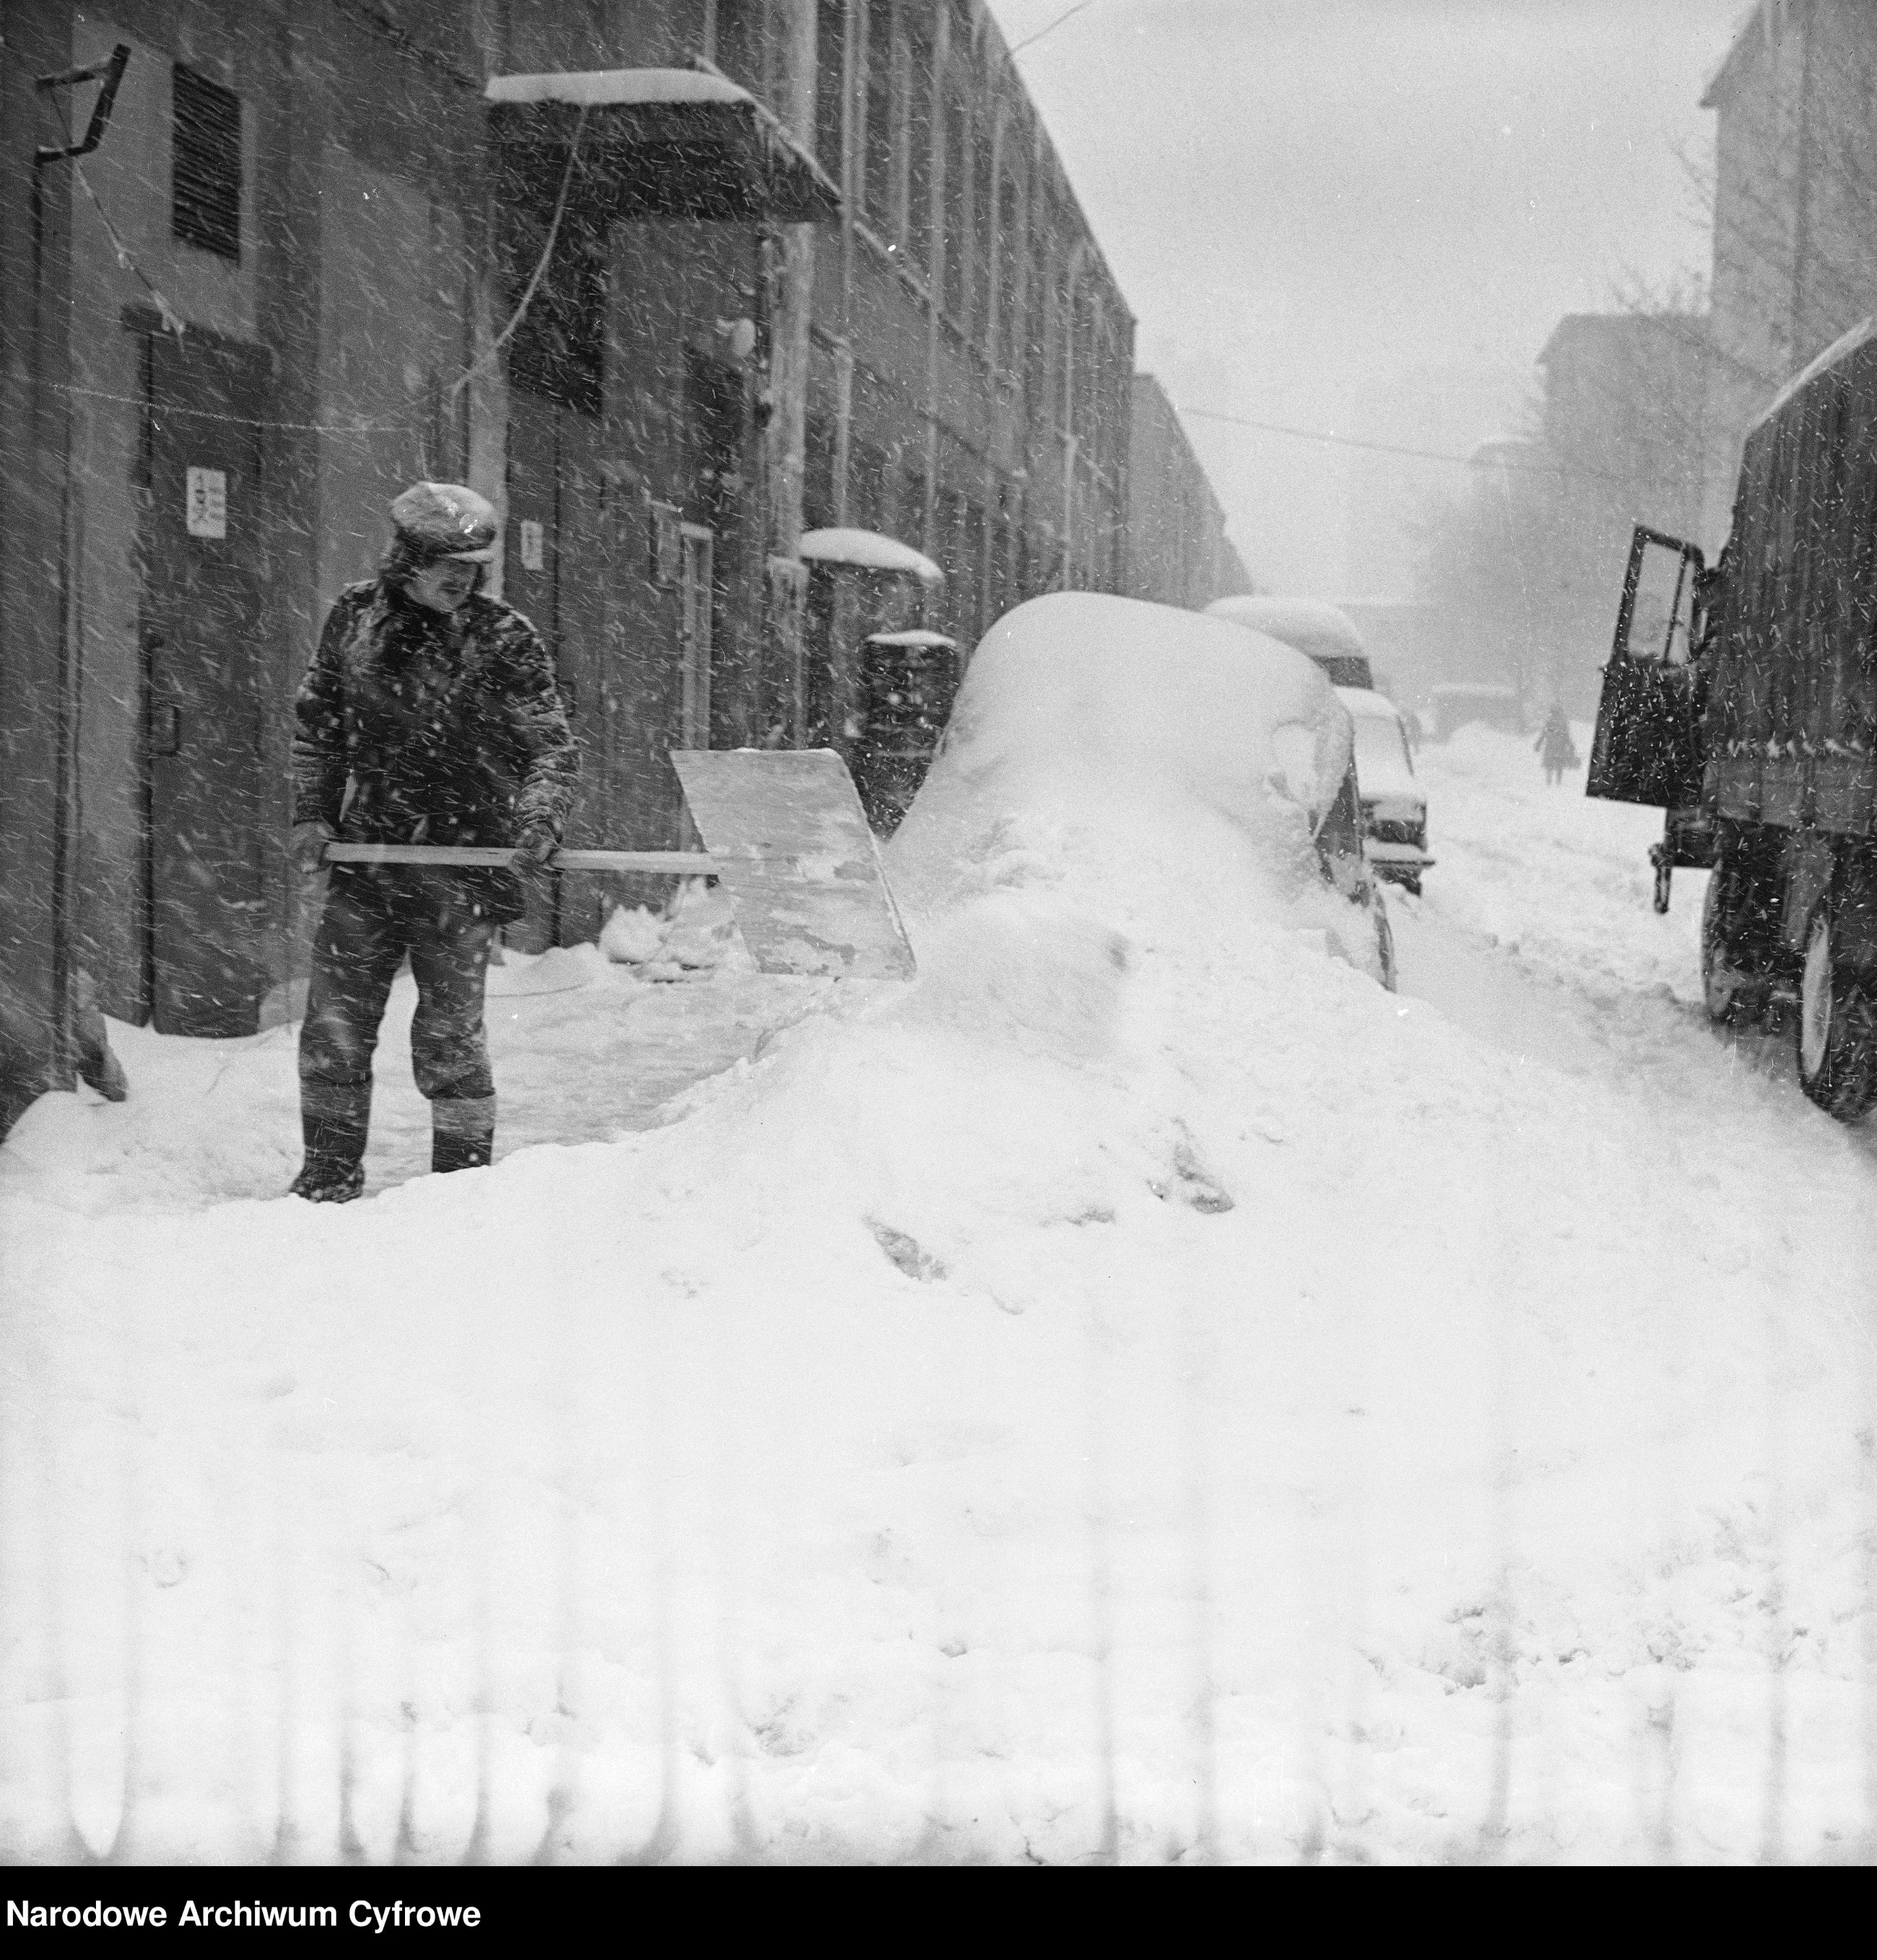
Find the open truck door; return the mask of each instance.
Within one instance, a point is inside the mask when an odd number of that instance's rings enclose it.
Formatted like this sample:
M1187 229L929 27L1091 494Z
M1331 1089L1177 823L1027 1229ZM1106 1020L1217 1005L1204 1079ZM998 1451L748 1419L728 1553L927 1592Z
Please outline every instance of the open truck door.
M1704 770L1697 653L1704 628L1701 593L1706 565L1697 546L1639 526L1634 532L1610 660L1605 667L1586 787L1589 796L1663 808L1665 838L1650 853L1656 870L1655 908L1666 912L1673 867L1707 867L1713 863L1712 825L1699 807Z

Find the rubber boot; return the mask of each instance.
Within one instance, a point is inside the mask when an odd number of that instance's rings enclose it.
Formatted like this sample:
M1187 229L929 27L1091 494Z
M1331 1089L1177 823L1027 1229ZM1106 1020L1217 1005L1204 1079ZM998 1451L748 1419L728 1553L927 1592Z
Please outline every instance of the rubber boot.
M288 1193L315 1202L343 1203L361 1196L364 1185L363 1160L367 1138L372 1087L369 1083L361 1087L302 1084L301 1108L305 1158Z
M497 1099L490 1096L439 1099L432 1102L433 1126L432 1172L445 1172L488 1166L492 1161Z

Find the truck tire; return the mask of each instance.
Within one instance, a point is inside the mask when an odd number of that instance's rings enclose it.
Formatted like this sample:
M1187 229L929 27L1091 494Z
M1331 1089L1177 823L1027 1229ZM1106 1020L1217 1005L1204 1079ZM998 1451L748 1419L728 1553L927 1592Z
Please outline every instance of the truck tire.
M1799 1081L1807 1096L1825 1112L1841 1122L1853 1122L1864 1115L1877 1099L1877 1001L1856 972L1836 956L1831 905L1827 899L1816 905L1808 926L1801 978L1796 1044Z
M1710 873L1703 906L1700 934L1700 962L1704 1004L1710 1021L1718 1027L1745 1031L1759 1025L1769 997L1767 983L1764 975L1737 963L1728 931L1731 892L1739 872L1723 858Z

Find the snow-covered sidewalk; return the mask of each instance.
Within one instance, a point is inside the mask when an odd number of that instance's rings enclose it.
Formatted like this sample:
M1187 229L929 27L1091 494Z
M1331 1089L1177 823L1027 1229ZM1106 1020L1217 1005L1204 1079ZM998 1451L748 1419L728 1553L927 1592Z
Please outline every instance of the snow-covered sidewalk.
M128 1039L133 1102L39 1112L0 1158L7 1303L0 1507L0 1844L14 1855L247 1857L1208 1860L1843 1857L1870 1848L1877 1163L1871 1141L1811 1112L1768 1045L1743 1056L1701 1024L1691 941L1700 880L1681 877L1667 920L1647 908L1650 816L1547 790L1523 746L1476 730L1423 756L1439 861L1422 901L1393 900L1404 985L1392 997L1249 899L1249 845L1225 813L1195 798L1153 810L1106 781L1090 834L1024 806L938 905L915 823L892 851L921 960L918 982L803 994L747 972L656 988L581 953L516 968L584 985L514 997L497 1043L509 1155L490 1172L395 1183L420 1166L416 1099L387 1052L373 1200L333 1212L272 1198L291 1169L291 1049L284 1032L212 1049ZM654 1051L705 1077L645 1130L657 1087L630 1092Z

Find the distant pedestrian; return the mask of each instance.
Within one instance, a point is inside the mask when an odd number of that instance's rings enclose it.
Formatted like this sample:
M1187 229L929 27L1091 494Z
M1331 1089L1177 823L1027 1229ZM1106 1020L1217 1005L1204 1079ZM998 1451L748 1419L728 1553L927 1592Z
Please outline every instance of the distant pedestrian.
M509 866L454 870L418 865L336 865L317 934L298 1059L305 1160L291 1192L317 1202L343 1202L361 1195L371 1099L373 1055L390 986L406 953L418 991L411 1042L416 1084L433 1107L432 1170L451 1171L491 1162L496 1106L483 1026L484 981L495 930L525 910L518 873L539 873L556 848L571 799L577 759L550 654L526 617L479 591L498 532L494 507L464 485L420 482L391 504L396 536L377 578L346 587L332 608L295 701L294 854L304 872L317 870L329 842L512 846Z
M1548 786L1557 786L1566 771L1576 769L1580 759L1572 739L1570 726L1560 705L1553 703L1534 747L1540 756Z

